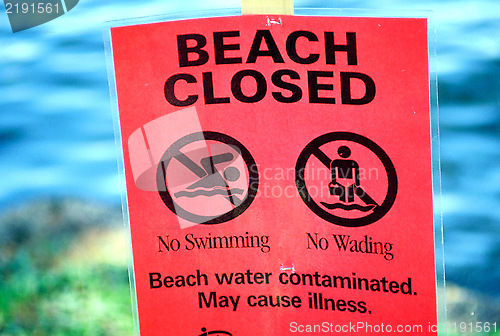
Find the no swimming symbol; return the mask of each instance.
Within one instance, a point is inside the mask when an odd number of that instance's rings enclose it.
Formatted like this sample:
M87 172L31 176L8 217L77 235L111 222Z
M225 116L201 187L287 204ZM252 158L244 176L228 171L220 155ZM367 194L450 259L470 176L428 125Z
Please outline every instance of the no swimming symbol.
M240 215L249 207L256 195L259 181L257 166L249 151L235 139L222 133L205 131L193 133L185 136L173 143L165 152L159 163L157 173L157 186L160 196L167 207L178 216L190 222L202 224L216 224L228 221Z
M358 134L347 132L331 132L323 135L311 141L300 154L296 164L296 183L300 196L308 207L317 215L325 220L337 225L351 227L357 227L370 224L382 218L391 208L396 198L398 181L394 165L388 156L375 142ZM327 175L313 172L328 170ZM384 174L379 174L379 170L383 170ZM372 175L372 169L376 174Z

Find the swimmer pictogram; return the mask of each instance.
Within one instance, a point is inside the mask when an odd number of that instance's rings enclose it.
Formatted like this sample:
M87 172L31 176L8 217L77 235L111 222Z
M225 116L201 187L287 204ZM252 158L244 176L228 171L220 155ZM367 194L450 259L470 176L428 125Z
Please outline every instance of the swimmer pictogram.
M167 207L178 216L193 223L206 224L216 224L228 221L238 216L246 210L252 202L257 192L259 179L257 167L250 153L240 142L225 134L214 132L197 132L185 136L175 142L167 149L158 165L157 174L157 185L160 196Z
M196 173L199 171L202 173L197 174L201 179L187 187L186 190L180 191L174 194L175 197L186 197L207 196L222 195L230 202L234 205L237 206L241 204L241 200L235 194L243 195L244 189L236 188L230 189L226 181L235 182L240 176L240 171L234 167L225 168L222 176L215 165L234 161L234 156L231 152L206 157L201 159L201 164L203 168L202 172L196 164L192 161L188 161L187 168ZM186 156L181 153L174 157L181 162L186 162Z
M299 155L296 166L296 183L300 196L309 208L318 216L334 224L351 227L368 225L382 218L389 210L394 202L397 191L397 175L393 164L389 157L375 142L363 136L348 132L332 132L321 136L310 142ZM324 178L325 174L320 174L327 169L328 182ZM359 165L362 160L365 165Z

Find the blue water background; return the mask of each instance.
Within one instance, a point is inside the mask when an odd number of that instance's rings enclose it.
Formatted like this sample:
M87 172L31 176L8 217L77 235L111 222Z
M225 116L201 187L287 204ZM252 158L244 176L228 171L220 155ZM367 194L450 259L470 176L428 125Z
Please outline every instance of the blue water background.
M102 23L110 20L167 13L239 7L240 2L233 0L200 1L194 0L177 1L159 0L139 1L119 0L82 0L73 10L61 17L43 25L13 35L2 3L0 20L0 212L27 201L44 197L78 197L118 206L123 183L118 173L102 31ZM433 10L437 37L437 64L438 70L443 199L442 204L445 231L445 254L447 277L450 281L500 297L500 157L500 2L496 0L430 1L349 1L295 0L295 7L322 7Z

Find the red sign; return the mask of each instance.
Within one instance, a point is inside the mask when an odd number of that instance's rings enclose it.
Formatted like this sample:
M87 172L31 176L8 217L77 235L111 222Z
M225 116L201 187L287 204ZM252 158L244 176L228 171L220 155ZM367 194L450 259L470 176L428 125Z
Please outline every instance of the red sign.
M111 37L124 157L138 315L141 335L280 335L331 332L366 335L380 332L435 335L436 299L433 230L427 19L268 16L240 16L145 24L111 28Z

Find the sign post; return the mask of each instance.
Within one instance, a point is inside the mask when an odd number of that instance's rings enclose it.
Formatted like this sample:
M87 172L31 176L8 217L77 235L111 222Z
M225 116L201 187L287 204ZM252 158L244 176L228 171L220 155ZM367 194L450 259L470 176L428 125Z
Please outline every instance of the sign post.
M246 15L259 14L272 14L293 15L294 13L293 0L276 0L272 1L266 0L241 0L242 10L242 14Z
M133 271L140 335L193 335L274 335L334 333L369 335L385 333L436 335L437 318L433 212L433 199L427 25L427 18L296 16L276 14L217 17L121 25L110 28L112 75L115 85L127 191L127 205L133 256Z

